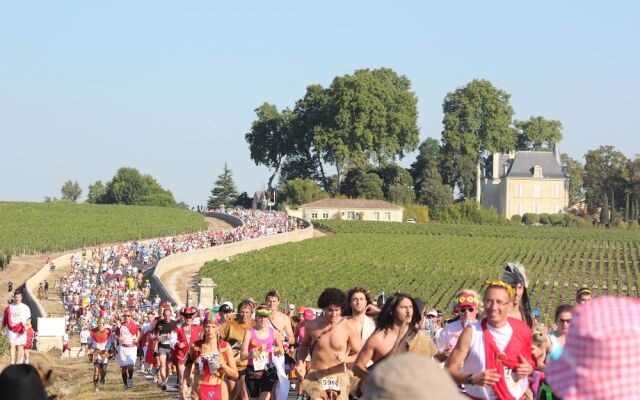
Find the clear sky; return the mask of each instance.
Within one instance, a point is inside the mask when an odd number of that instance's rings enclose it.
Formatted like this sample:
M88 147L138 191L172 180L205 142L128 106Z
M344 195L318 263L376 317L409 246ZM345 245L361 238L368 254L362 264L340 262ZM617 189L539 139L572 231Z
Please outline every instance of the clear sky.
M560 150L582 161L586 151L610 143L630 157L640 152L640 7L637 2L545 1L253 1L203 2L143 1L0 1L0 200L42 201L45 196L60 196L60 188L67 179L78 180L86 194L88 185L98 179L107 182L119 167L130 166L153 176L179 200L194 205L203 203L227 160L239 189L251 193L265 185L269 175L267 168L254 166L244 136L255 116L254 109L265 101L287 108L304 95L306 85L316 83L328 86L334 76L354 73L355 69L388 67L410 78L419 100L421 139L441 136L442 101L446 93L479 77L510 93L517 120L539 115L564 123L564 137ZM412 153L400 163L407 167L416 157Z

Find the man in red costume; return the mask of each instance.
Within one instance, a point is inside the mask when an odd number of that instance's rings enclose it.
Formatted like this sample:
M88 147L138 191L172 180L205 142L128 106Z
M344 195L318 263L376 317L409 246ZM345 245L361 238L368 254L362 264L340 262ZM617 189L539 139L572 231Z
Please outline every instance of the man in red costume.
M15 364L23 362L24 356L24 347L27 341L26 326L27 320L31 318L31 313L29 307L22 303L22 293L16 290L14 294L14 303L7 306L4 311L2 323L2 327L6 327L7 336L10 346L10 356L11 364Z
M526 323L509 317L515 294L514 289L507 283L498 280L488 282L484 296L485 313L486 317L471 326L465 328L445 365L454 380L459 384L464 384L467 396L474 399L521 400L528 388L528 376L532 374L535 363L531 349L532 333Z
M184 318L184 323L176 328L175 331L177 335L177 341L173 348L177 351L177 364L178 374L180 381L181 399L187 398L190 392L189 386L192 384L192 373L191 369L185 367L186 358L191 344L197 340L199 340L202 330L202 326L192 324L193 318L197 311L194 307L185 307L181 313Z
M125 310L123 314L125 319L116 330L116 337L119 344L118 355L118 363L121 368L121 375L125 390L133 386L133 372L135 363L137 356L137 343L141 332L139 326L132 321L133 314L131 310Z

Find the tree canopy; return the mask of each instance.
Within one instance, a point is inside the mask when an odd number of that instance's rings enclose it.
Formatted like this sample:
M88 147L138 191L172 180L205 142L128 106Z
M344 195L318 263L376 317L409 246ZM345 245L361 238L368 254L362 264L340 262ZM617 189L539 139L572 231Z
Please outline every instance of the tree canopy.
M513 109L509 103L510 95L504 91L495 87L488 80L474 80L464 86L448 93L443 102L443 109L444 113L442 139L445 179L450 186L457 186L466 199L472 196L475 190L475 169L480 157L495 152L505 152L516 148L518 133L512 125Z
M72 182L71 180L67 180L61 188L62 201L63 200L75 202L79 199L82 193L80 186L77 181Z
M250 147L252 159L258 164L265 165L274 170L270 183L280 167L287 172L285 179L304 178L319 179L324 187L336 191L348 171L353 167L361 168L368 164L383 165L391 162L414 150L418 144L419 131L417 125L417 98L412 91L409 79L388 68L370 70L366 69L357 70L354 74L335 77L328 89L318 85L309 85L303 98L296 102L293 111L286 109L281 112L266 103L256 110L258 117L253 123L251 130L245 137ZM334 165L337 174L336 187L329 188L330 179L324 170L324 165Z
M526 121L515 121L514 125L518 131L518 138L517 149L529 151L552 151L554 143L559 143L562 139L562 123L557 120L548 120L541 116L534 117L532 116Z
M623 153L617 150L612 146L601 146L597 149L588 151L585 156L586 163L584 169L584 187L586 191L586 200L589 210L592 211L602 205L606 195L609 204L616 206L623 204L623 200L626 196L626 192L630 189L631 173L631 162Z
M232 172L228 167L225 161L223 172L218 176L207 203L208 207L212 208L225 207L232 207L235 205L238 198L238 193L232 176Z

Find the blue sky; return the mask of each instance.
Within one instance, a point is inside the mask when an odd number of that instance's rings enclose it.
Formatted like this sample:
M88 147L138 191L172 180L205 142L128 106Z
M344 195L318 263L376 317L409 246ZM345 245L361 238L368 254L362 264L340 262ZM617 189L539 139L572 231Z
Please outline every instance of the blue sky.
M254 109L266 100L282 108L294 105L310 83L328 85L335 76L353 73L355 69L388 67L410 78L419 100L421 139L441 136L442 100L447 93L475 78L483 78L509 93L518 120L537 114L563 122L565 136L560 149L581 160L586 151L610 143L630 157L640 152L640 120L636 117L640 104L639 6L631 2L486 1L440 2L323 1L169 2L158 1L62 2L2 1L0 11L0 200L40 201L46 196L57 196L66 179L78 180L84 190L97 179L108 181L120 166L130 166L152 175L180 201L193 205L204 202L226 160L240 190L251 193L265 185L270 172L252 163L244 136L255 116ZM416 158L412 153L400 163L407 166Z

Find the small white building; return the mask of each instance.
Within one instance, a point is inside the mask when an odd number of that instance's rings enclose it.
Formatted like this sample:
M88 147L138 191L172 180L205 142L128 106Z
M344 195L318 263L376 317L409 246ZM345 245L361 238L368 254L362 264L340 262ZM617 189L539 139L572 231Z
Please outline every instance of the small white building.
M403 218L404 208L395 204L382 200L350 199L324 199L304 204L299 206L296 215L308 221L315 219L331 219L354 220L379 221L402 222Z

